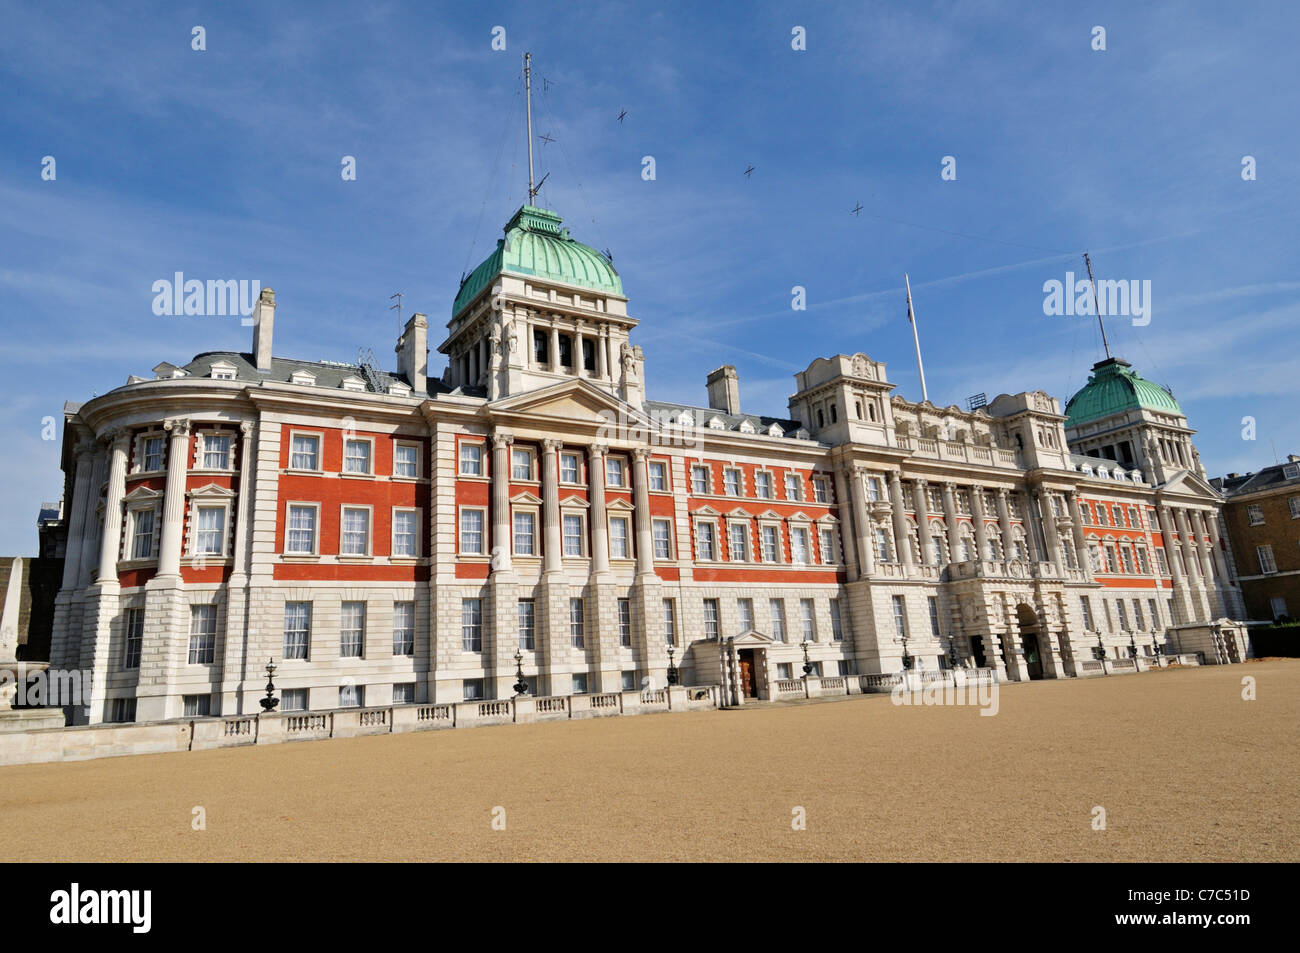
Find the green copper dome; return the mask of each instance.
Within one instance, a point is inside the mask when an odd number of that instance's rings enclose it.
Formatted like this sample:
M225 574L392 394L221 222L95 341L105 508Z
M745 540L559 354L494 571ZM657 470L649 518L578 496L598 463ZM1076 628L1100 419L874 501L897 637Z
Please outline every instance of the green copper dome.
M1110 358L1094 365L1092 375L1086 385L1069 400L1066 407L1066 428L1134 409L1145 409L1167 413L1183 415L1182 409L1171 393L1164 388L1144 379L1131 370L1128 362L1118 358Z
M528 276L585 287L599 292L623 296L621 280L608 259L594 249L571 238L560 217L551 211L524 204L506 225L504 239L498 240L496 250L469 274L462 284L453 304L454 318L487 287L497 275L504 273Z

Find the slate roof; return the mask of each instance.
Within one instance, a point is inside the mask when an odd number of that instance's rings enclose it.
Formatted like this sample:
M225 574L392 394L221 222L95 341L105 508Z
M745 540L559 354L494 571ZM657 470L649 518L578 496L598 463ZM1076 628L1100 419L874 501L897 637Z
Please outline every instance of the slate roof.
M1300 486L1300 472L1294 477L1287 478L1284 471L1287 466L1296 466L1295 460L1284 464L1278 464L1264 468L1257 472L1233 477L1217 477L1209 481L1211 485L1228 497L1263 491L1284 486Z
M340 362L316 362L272 357L272 368L266 375L257 371L252 354L222 351L200 353L182 368L191 376L198 378L208 378L213 364L224 362L234 365L236 379L242 381L256 381L267 380L290 383L294 373L303 370L310 371L317 378L314 386L326 389L340 389L345 378L352 377L366 378L360 367ZM400 382L410 387L412 383L406 376L397 372L379 370L378 375L385 388L389 382ZM426 389L428 396L449 392L439 380L429 378Z
M662 417L675 418L683 411L691 413L696 427L707 429L708 421L715 416L724 422L726 431L738 432L742 423L748 420L757 433L765 434L773 422L780 426L785 436L790 437L803 426L799 421L754 414L746 414L732 415L716 409L662 401L646 401L644 406L647 413L653 417Z

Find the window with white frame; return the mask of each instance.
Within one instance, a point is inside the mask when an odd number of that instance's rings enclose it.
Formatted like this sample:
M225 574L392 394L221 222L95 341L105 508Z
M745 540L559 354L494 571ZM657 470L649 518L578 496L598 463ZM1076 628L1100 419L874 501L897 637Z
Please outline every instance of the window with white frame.
M814 600L803 597L800 601L800 610L803 641L816 641Z
M201 506L196 506L196 526L194 542L194 554L202 556L210 555L217 556L224 556L226 506L222 505L218 506Z
M672 558L671 533L671 521L666 519L653 519L652 524L652 530L654 553L654 559L668 559Z
M822 526L819 530L819 544L821 559L821 563L825 565L831 565L835 563L834 540L834 534L831 528Z
M144 612L144 607L133 607L126 610L124 624L124 641L121 668L125 670L139 668L143 644Z
M621 672L621 680L622 690L626 692L635 691L637 687L636 671L632 670L625 670Z
M417 511L409 509L394 509L392 515L392 556L413 558L418 555L417 544Z
M741 495L741 470L733 468L726 468L724 471L724 491L727 496L737 496Z
M1132 599L1133 605L1135 628L1139 630L1145 629L1145 623L1143 615L1143 610L1140 599Z
M403 478L417 478L419 473L419 445L408 443L397 443L394 447L394 467L393 476Z
M899 640L907 638L905 603L905 597L901 595L895 595L891 597L896 635Z
M414 682L406 682L392 684L392 704L396 705L405 704L414 704L416 700L416 686Z
M217 606L212 604L190 606L191 621L190 625L188 659L189 664L212 664L214 659L217 619Z
M803 565L809 563L809 536L807 527L791 527L790 533L791 543L791 562L797 565Z
M606 459L606 486L613 488L621 488L626 486L626 478L625 461L620 457L609 455Z
M129 551L132 559L148 559L153 557L154 551L155 509L130 509L130 536L131 542Z
M460 553L470 555L485 555L484 523L485 519L485 510L465 508L460 511Z
M143 446L141 472L155 472L163 470L166 439L162 436L148 436L143 439Z
M632 624L630 599L620 597L617 601L618 627L621 647L632 647Z
M484 681L481 677L476 679L465 679L462 683L462 690L463 700L468 701L477 701L485 698Z
M772 639L778 642L786 642L784 600L772 597L769 601L769 621Z
M340 627L340 658L359 658L363 656L366 610L365 602L357 601L344 601L341 606Z
M342 508L342 529L340 555L351 556L366 556L370 554L370 511L369 507L346 506Z
M393 602L393 628L392 655L397 656L413 656L414 652L415 618L415 604L412 600Z
M536 647L536 608L534 599L518 599L517 609L518 646L520 650L533 651Z
M737 609L739 629L739 633L744 633L754 629L754 610L752 598L737 598Z
M211 713L211 694L206 694L182 695L184 717L209 717Z
M1080 601L1083 619L1084 629L1090 631L1094 629L1094 623L1091 604L1090 597L1086 596L1080 596Z
M1157 599L1148 599L1148 607L1150 614L1150 619L1153 631L1161 626L1161 621Z
M1164 550L1159 548L1155 550L1158 568L1160 575L1165 576L1169 575L1169 571L1167 559Z
M285 607L284 642L283 658L306 660L309 656L309 651L311 624L311 602L286 602Z
M717 599L707 597L703 602L703 612L704 636L706 640L717 640L719 635L719 604Z
M580 484L581 466L579 454L568 452L560 453L560 481L567 484Z
M715 525L711 522L699 521L696 529L697 543L697 559L703 561L711 561L716 559Z
M280 710L284 712L299 712L308 710L308 690L304 688L289 688L281 690L281 701Z
M1126 607L1121 599L1117 599L1116 603L1120 632L1127 631L1129 627Z
M202 438L202 453L201 457L203 469L212 469L227 470L230 466L231 437L227 434L211 433L203 433Z
M1130 547L1125 544L1120 550L1122 568L1125 573L1133 573L1133 562Z
M730 562L743 562L748 561L748 525L743 522L729 522L728 527L729 538L728 542Z
M890 550L889 535L885 529L877 528L875 532L877 555L878 560L882 562L891 562Z
M483 453L484 447L483 443L474 441L461 441L459 450L460 458L459 472L463 476L483 476Z
M585 607L584 600L580 597L570 597L569 604L570 637L572 647L579 649L585 649Z
M754 475L755 490L755 494L758 498L767 499L772 498L772 473L765 471L756 471Z
M676 644L676 631L675 600L671 598L663 598L663 610L665 629L665 640L666 644L671 646Z
M287 503L287 527L285 545L285 554L313 555L317 553L317 526L318 506L314 504L296 503Z
M361 474L368 475L372 473L372 464L373 442L367 438L349 438L344 441L344 465L343 472L349 474Z
M710 476L709 467L701 465L697 465L692 467L691 471L692 475L692 492L698 494L707 494L711 492L710 485Z
M763 562L771 563L780 562L780 552L778 528L773 525L764 525L760 527L761 553Z
M353 684L346 684L339 687L338 692L339 708L364 707L364 686Z
M830 615L833 641L843 641L843 630L840 600L837 596L830 599Z
M536 556L536 512L529 510L520 510L513 513L513 542L515 555L528 556Z
M667 469L664 461L655 461L651 460L648 464L649 490L654 491L667 491Z
M817 476L813 478L814 502L825 504L830 503L830 492L828 482L825 477Z
M929 618L931 627L932 636L937 640L941 638L941 630L940 626L938 598L934 596L927 597Z
M631 559L631 551L629 529L629 520L625 517L616 517L609 518L609 547L611 559Z
M571 693L577 695L586 694L588 691L588 682L586 673L573 673L571 677Z
M562 552L565 557L581 557L584 553L585 534L583 525L584 521L582 514L565 514L562 518Z
M1257 557L1259 564L1261 574L1274 574L1277 570L1273 550L1271 545L1256 546Z
M802 484L799 475L795 473L790 473L785 475L785 495L787 500L798 501L802 501Z
M882 498L882 486L879 478L875 476L868 476L867 481L868 499L872 502L879 502Z
M1292 519L1300 518L1300 496L1293 496L1288 499L1289 512Z
M462 651L469 653L478 653L483 651L482 637L483 633L483 625L482 602L481 598L462 598Z
M511 479L518 481L533 481L533 456L530 449L516 447L511 449Z
M320 469L319 463L320 455L320 436L316 434L307 434L295 433L291 435L290 469L315 471Z

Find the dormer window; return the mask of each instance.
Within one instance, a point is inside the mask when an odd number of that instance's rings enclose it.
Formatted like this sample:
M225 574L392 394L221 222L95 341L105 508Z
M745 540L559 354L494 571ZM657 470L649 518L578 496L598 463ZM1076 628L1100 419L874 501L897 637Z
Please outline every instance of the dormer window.
M366 389L365 383L362 379L355 377L348 377L343 380L341 384L342 389L355 392L364 392Z
M215 380L236 380L236 367L232 363L225 361L220 361L212 364L210 370L210 377Z
M301 370L294 373L291 378L291 382L296 385L314 386L316 382L316 376L311 371Z

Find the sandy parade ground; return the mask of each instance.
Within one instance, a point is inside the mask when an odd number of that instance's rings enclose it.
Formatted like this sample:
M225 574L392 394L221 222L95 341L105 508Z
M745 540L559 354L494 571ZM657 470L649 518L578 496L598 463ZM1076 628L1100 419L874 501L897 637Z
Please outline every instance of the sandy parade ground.
M1300 821L1300 660L1269 660L1242 665L1168 670L1135 675L1003 685L994 718L966 706L895 706L885 694L792 705L418 733L0 768L0 858L6 861L580 860L815 861L1297 861ZM1245 676L1255 678L1256 700L1242 699ZM204 808L206 830L192 830L194 807ZM1101 807L1106 829L1094 830Z

